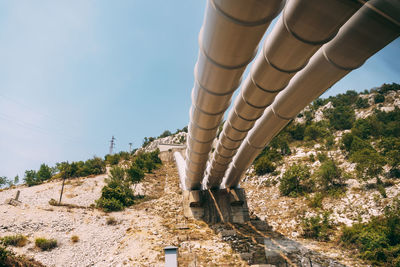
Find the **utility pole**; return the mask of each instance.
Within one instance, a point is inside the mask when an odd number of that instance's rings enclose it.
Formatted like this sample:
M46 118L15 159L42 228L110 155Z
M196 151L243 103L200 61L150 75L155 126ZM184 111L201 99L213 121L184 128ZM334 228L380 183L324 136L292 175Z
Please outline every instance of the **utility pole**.
M133 152L132 151L132 143L129 143L129 153Z
M113 154L113 150L115 146L115 140L116 140L114 136L112 136L112 138L110 142L110 147L109 154L112 155Z

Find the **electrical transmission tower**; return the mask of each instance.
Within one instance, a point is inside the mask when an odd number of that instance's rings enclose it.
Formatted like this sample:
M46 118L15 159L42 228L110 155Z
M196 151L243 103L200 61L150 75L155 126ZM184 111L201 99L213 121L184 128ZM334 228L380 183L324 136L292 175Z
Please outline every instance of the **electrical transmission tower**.
M114 136L112 136L112 138L110 142L110 147L109 154L112 155L113 154L113 150L115 146L115 140L116 140Z

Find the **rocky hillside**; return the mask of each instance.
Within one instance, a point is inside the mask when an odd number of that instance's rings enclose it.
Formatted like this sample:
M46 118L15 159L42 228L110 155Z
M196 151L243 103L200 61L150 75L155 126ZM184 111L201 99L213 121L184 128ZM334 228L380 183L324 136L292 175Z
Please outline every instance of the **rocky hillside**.
M53 199L58 199L61 187L60 174L37 185L29 187L22 185L0 190L0 239L13 253L34 259L25 261L27 266L83 266L162 266L164 261L163 247L170 245L179 246L179 266L247 266L255 264L273 264L269 266L364 266L368 265L397 266L400 262L400 178L400 109L400 97L399 84L390 84L359 94L353 91L326 99L318 99L301 112L263 151L246 174L241 185L246 191L251 221L245 224L219 224L209 225L203 222L185 218L182 209L182 193L176 168L170 151L164 151L160 157L165 160L160 168L147 173L139 183L131 188L139 198L130 206L121 211L105 212L97 208L94 202L102 196L102 188L108 184L109 168L107 174L76 178L71 174L64 189L63 205L58 206ZM160 144L185 144L186 134L184 129L174 134L165 133L159 138L146 138L144 147L135 153L154 151ZM104 164L134 168L138 162L131 162L133 156L125 152L120 155L108 155ZM45 238L58 244L52 249L40 249L36 238ZM20 191L19 201L9 201ZM94 158L92 162L103 161Z
M249 208L259 218L266 221L275 231L300 242L309 248L340 260L358 257L367 261L360 263L351 263L350 265L376 264L386 266L395 266L400 263L399 252L393 252L386 248L386 241L379 244L378 238L371 232L363 233L367 239L377 243L373 245L381 250L381 255L373 249L364 247L371 244L366 241L355 241L349 245L344 240L342 232L370 225L371 221L384 219L388 209L397 203L400 196L400 138L400 96L399 85L391 84L359 94L352 91L326 99L320 99L311 104L272 141L247 172L241 185L247 192ZM397 239L400 235L400 227L394 227L394 231ZM399 214L394 220L400 222ZM398 241L389 238L389 243Z

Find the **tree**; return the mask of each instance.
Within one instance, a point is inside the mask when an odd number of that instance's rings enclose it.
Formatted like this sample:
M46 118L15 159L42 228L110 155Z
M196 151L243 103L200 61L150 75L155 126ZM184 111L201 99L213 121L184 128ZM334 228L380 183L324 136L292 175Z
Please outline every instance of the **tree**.
M167 137L172 135L172 134L169 130L165 130L158 138L162 138Z
M338 130L342 130L349 129L351 128L355 119L355 115L354 110L351 106L345 106L341 105L339 106L338 106L333 109L329 109L325 111L325 114L329 120L332 127Z
M281 179L280 183L279 188L281 195L295 197L304 192L308 192L312 190L313 186L313 182L311 178L311 174L308 167L304 165L300 165L294 164L284 173Z
M333 187L334 186L342 183L342 173L341 169L337 166L336 162L332 159L327 159L329 160L324 161L316 173L317 175L317 179L322 189L327 190Z
M257 175L262 175L264 174L273 172L275 169L275 167L273 163L265 156L262 157L256 160L256 162L254 165L255 171Z
M14 178L14 183L15 185L19 183L19 177L17 174Z
M358 98L355 104L357 108L368 108L370 106L368 102L368 100L369 99L365 98L358 97Z
M45 164L41 164L39 171L37 173L37 177L38 181L42 182L47 180L51 178L52 176L52 169L48 166Z
M7 184L7 177L5 176L0 176L0 188L5 185Z
M374 100L375 104L382 103L385 101L385 96L382 94L377 94L374 98Z
M35 185L40 184L40 183L37 178L37 174L36 171L32 170L26 170L24 179L25 183L29 186L31 186Z
M364 148L355 152L351 155L350 159L357 164L356 166L356 170L362 180L367 180L375 178L377 179L377 183L381 182L379 176L383 171L383 167L386 162L383 156L382 156L373 149L369 148Z
M144 172L134 164L132 164L129 169L126 170L126 171L128 178L130 181L134 186L134 191L135 193L136 185L143 179L144 175Z

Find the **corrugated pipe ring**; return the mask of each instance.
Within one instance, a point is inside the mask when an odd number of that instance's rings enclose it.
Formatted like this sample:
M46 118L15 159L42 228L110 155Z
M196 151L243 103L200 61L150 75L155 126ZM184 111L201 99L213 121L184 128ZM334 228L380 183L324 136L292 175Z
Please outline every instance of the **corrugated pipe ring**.
M208 92L213 93L211 94L223 96L228 94L232 94L238 87L238 85L231 88L228 92L221 94L215 93L208 89L200 83L198 77L197 78L197 73L198 63L196 62L194 70L194 75L195 81L199 86L200 87L204 89ZM240 85L242 79L240 79L238 84Z
M285 89L288 83L281 88L273 90L269 89L266 89L259 85L255 80L253 76L253 74L251 70L250 72L250 78L254 85L259 89L265 92L270 93L277 93Z
M252 104L246 100L243 94L243 89L240 94L241 97L244 102L249 106L256 109L261 109L261 110L266 108L271 104L268 104L264 106L257 106Z
M201 89L212 95L219 96L226 96L231 94L236 90L236 86L234 89L224 93L217 93L210 90L205 87L203 87L197 79L195 76L195 82L198 86Z
M249 119L244 117L240 115L238 111L236 110L236 106L234 109L234 112L236 115L237 116L241 119L246 121L251 122L256 121L259 117L255 119Z
M308 62L308 60L300 67L296 69L290 70L285 70L278 67L274 64L271 62L270 62L265 53L264 49L262 49L262 51L263 57L268 64L275 69L280 72L286 73L289 74L296 73L303 69L307 64Z
M244 133L247 133L250 129L251 131L252 127L248 129L242 130L240 130L236 128L233 126L232 125L229 121L225 121L229 124L230 127L236 131ZM236 115L236 112L235 113Z
M224 138L226 138L233 142L237 142L241 141L245 139L245 137L241 139L237 140L233 139L226 134L224 134L222 135L226 137Z
M224 175L226 171L220 171L214 170L211 170L207 171L207 174L211 177L216 177L211 175L213 173L211 173L212 171L215 175L215 173L219 174L223 176Z
M191 164L195 165L199 166L198 165L204 164L207 162L202 163L198 163L193 161L189 158L186 160L192 163Z
M202 113L203 113L207 115L214 116L219 115L225 113L225 110L222 111L217 113L210 113L203 110L198 107L195 103L194 101L193 103L193 93L192 96L192 106L193 106Z
M285 27L289 33L290 34L295 38L300 41L304 43L316 46L325 44L326 43L333 39L336 35L338 31L337 31L333 34L327 38L323 40L319 41L310 41L305 39L301 37L293 31L292 31L287 23L285 13L285 8L282 13L282 19Z
M232 151L234 151L238 149L236 148L233 149L225 147L221 142L220 144L224 149Z
M277 11L270 15L260 20L252 22L240 20L236 18L233 17L221 9L214 1L215 0L209 0L209 1L212 5L216 11L217 11L229 20L230 20L235 23L244 26L248 26L250 27L255 26L259 26L265 24L269 22L274 18L275 18L278 13L279 13L281 9L277 9Z
M188 153L191 153L196 154L201 156L204 155L209 154L209 152L201 153L194 151L188 147L187 150L191 151Z
M264 149L264 146L262 147L255 146L250 143L249 140L245 140L246 143L253 148L258 149L262 149L260 150Z
M224 167L228 166L230 163L224 164L221 163L214 159L213 159L212 163L213 161L213 163L221 166Z
M194 176L198 175L197 174L191 171L185 167L185 175L188 171L189 172ZM193 180L189 178L189 181L195 181ZM188 178L187 174L186 177L187 178Z
M197 143L206 144L213 143L211 142L215 139L210 140L212 141L203 142L205 141L200 141L194 138L190 135L190 132L189 134L189 138L197 142Z
M326 53L326 51L323 47L322 50L323 55L328 62L335 67L341 70L347 71L351 71L360 67L366 62L364 61L360 64L358 66L352 67L347 67L341 66L333 61L331 58L330 59Z
M240 147L241 143L240 143L232 149L229 150L236 150ZM229 137L228 139L230 140ZM233 142L235 142L234 140ZM236 142L237 142L237 141L236 140ZM222 142L221 143L222 145Z
M226 159L230 159L234 156L225 156L219 153L218 152L218 156Z
M288 118L290 117L286 117L279 114L275 111L273 106L271 106L271 110L274 114L274 115L283 120L287 120L289 121L295 118L297 116L292 117Z
M257 49L255 49L253 54L250 59L246 60L245 62L235 66L227 66L219 63L212 59L204 50L201 40L202 40L203 28L203 26L200 30L199 37L199 51L213 64L221 68L227 69L230 70L239 69L243 67L246 67L253 59L257 53Z
M193 120L192 119L189 123L195 124L194 125L194 126L202 130L208 131L215 130L219 128L219 125L217 125L217 126L213 128L208 128L210 129L201 127Z

